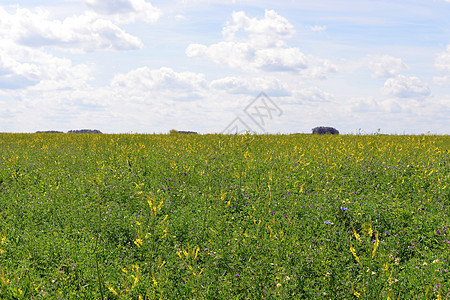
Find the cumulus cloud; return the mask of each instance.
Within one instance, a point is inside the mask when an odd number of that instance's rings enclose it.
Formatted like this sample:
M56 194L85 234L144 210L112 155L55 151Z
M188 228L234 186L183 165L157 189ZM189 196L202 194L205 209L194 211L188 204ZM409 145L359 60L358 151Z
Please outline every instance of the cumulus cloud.
M133 7L132 2L128 0L111 0L107 1L97 0L84 0L84 3L88 6L97 11L103 13L108 14L127 13L134 10Z
M333 95L320 89L320 88L316 87L311 87L306 88L302 89L296 90L293 93L293 99L295 99L295 101L302 102L320 103L321 102L331 102L335 101L335 99Z
M433 77L433 82L438 85L443 86L450 86L450 75L446 76L437 76Z
M61 21L52 19L48 12L41 9L31 10L18 7L15 12L11 14L0 7L0 33L3 38L7 38L21 45L32 47L40 47L49 46L57 48L68 49L75 52L83 52L101 49L128 50L141 49L143 45L140 39L127 33L119 27L109 20L99 18L93 13L88 13L81 15L69 17Z
M389 55L370 55L368 58L368 67L372 74L372 78L384 78L393 77L400 73L400 72L408 69L407 65L403 62L401 58L397 58Z
M245 12L234 12L232 16L233 21L225 26L222 31L224 40L218 43L208 46L200 44L190 44L186 50L187 57L196 57L207 58L218 64L247 71L255 71L278 72L288 71L297 73L309 78L325 78L328 73L337 71L337 67L327 60L304 54L297 48L293 48L287 47L285 40L291 38L295 32L293 25L285 19L272 10L265 10L265 16L261 19L247 17ZM244 37L240 37L240 31L245 32Z
M101 0L84 0L84 3L90 8L96 12L100 14L112 16L115 21L121 23L130 23L139 20L150 23L157 21L161 15L161 10L153 6L150 2L146 2L145 0L107 0L109 1Z
M45 90L71 89L75 90L80 89L85 89L89 88L88 80L89 81L93 79L93 71L92 67L86 64L73 64L71 60L66 58L60 58L47 54L43 53L39 68L41 74L39 78L40 80L38 84L32 88L40 91Z
M3 71L0 66L0 85L0 89L11 89L11 90L24 88L33 85L37 83L39 81L30 79L25 76L12 73L2 74L1 73L3 73Z
M434 82L439 85L446 86L450 85L450 44L446 46L446 51L438 54L435 61L435 66L437 70L443 74L443 76L439 77L437 76L433 78Z
M26 87L32 85L36 84L39 80L38 81L39 73L38 67L34 64L30 63L22 63L16 60L9 55L6 47L7 41L3 41L4 43L0 51L0 88L7 89L17 89ZM0 42L2 42L1 38Z
M207 88L207 83L204 75L191 72L176 72L170 68L163 67L163 68L152 70L147 67L142 67L124 74L119 74L115 76L111 82L111 87L117 89L124 89L134 91L141 94L146 93L156 96L163 97L167 97L167 99L186 100L192 100L197 98L204 94Z
M236 40L236 33L241 30L244 30L248 35L248 39L251 44L260 48L271 47L280 47L285 45L284 40L292 37L295 32L293 25L289 21L282 17L272 10L266 10L264 18L260 19L254 18L250 18L242 11L232 13L233 24L228 23L222 30L222 34L225 40L230 41Z
M284 83L277 79L272 77L265 77L247 78L236 76L231 76L215 80L210 83L210 87L213 89L226 91L227 93L236 94L250 94L255 95L260 92L263 91L272 96L285 96L290 95L289 89Z
M385 83L383 88L383 92L388 95L393 96L400 98L423 98L431 95L431 92L428 86L424 83L417 77L413 76L408 77L403 75L399 75L395 77L387 79Z
M394 99L376 99L372 97L364 97L360 98L354 98L350 100L350 108L351 112L364 113L382 112L387 113L401 113L402 109L401 105Z
M445 73L450 73L450 44L446 46L446 51L439 54L438 55L435 62L435 65L438 70Z
M15 89L31 87L33 88L46 90L51 89L68 89L84 88L87 86L86 82L92 78L92 68L85 64L79 64L73 65L70 59L56 57L40 49L34 49L17 44L9 40L0 38L0 43L2 46L0 49L0 88Z
M50 53L48 49L54 49L77 53L84 53L99 50L129 50L140 49L144 46L140 39L126 32L114 23L115 12L112 19L93 11L88 11L82 14L59 19L55 18L50 11L39 8L31 9L23 8L18 5L13 7L0 7L0 88L7 89L17 89L28 88L34 90L84 89L89 88L88 81L92 79L93 67L87 64L74 64L70 59L58 57ZM97 8L102 14L113 13L115 7L117 14L122 16L134 12L141 19L148 21L154 21L157 15L149 16L151 4L137 0L127 1L88 1L87 5Z

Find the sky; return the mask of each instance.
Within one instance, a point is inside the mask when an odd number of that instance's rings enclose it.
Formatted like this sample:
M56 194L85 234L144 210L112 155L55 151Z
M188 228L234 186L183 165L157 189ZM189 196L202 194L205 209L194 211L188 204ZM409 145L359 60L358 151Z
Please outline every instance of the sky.
M310 133L313 127L330 126L345 134L450 134L450 0L319 0L315 1L195 0L66 0L18 1L0 0L0 132L32 132L43 130L97 129L105 133L168 133L171 129L195 131L201 133Z

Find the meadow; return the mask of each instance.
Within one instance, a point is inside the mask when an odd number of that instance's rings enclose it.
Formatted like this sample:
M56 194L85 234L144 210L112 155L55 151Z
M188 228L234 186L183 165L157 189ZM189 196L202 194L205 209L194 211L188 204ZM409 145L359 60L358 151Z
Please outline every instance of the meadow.
M408 136L356 135L190 135L0 134L0 299L358 299L450 299L450 220L449 215L450 137L427 135Z

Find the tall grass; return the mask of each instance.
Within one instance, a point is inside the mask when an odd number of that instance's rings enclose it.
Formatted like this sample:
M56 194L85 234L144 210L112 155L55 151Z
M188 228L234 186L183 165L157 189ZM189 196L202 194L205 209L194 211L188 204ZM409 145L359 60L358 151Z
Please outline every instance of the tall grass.
M450 140L449 136L372 136L254 135L234 136L212 135L128 135L0 134L0 298L11 299L155 299L308 299L444 299L450 296L449 262L450 256L449 210Z

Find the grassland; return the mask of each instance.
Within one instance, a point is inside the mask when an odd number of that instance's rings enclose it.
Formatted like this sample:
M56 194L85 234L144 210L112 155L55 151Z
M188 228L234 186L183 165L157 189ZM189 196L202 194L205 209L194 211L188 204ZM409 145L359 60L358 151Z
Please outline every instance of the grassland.
M88 135L66 134L0 134L0 298L7 299L352 299L448 299L450 294L450 221L449 214L450 136L357 136L261 135L231 136L209 135Z

